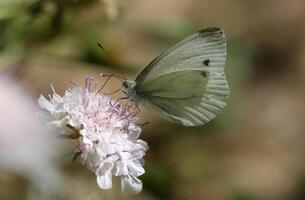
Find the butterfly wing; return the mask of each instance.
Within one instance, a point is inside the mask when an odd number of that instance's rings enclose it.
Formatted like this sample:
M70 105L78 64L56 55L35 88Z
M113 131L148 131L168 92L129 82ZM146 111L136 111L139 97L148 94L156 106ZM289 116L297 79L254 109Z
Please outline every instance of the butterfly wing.
M225 105L225 100L229 94L229 90L224 71L226 55L226 43L223 31L219 28L208 28L191 35L183 40L151 62L139 75L136 80L136 88L137 94L141 95L144 103L156 110L162 117L170 121L182 124L186 126L197 126L205 124L216 116L222 109Z

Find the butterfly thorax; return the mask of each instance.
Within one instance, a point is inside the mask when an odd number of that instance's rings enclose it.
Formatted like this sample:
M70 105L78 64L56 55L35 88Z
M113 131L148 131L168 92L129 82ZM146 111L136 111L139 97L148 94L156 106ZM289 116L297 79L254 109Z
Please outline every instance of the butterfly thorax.
M128 97L137 104L140 102L141 98L141 96L137 94L136 86L136 82L131 80L124 80L122 83L122 84L124 88L127 93Z

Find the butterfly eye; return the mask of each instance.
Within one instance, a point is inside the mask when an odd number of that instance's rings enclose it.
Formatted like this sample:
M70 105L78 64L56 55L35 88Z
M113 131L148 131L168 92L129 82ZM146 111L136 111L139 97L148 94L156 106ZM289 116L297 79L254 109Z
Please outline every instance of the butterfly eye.
M122 82L123 87L127 88L127 82L125 81Z

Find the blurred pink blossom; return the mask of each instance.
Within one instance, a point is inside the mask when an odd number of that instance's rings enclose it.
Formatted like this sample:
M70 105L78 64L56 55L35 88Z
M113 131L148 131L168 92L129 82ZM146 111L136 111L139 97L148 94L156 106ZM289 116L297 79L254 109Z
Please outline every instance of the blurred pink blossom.
M37 119L36 114L37 111L32 100L24 90L13 81L8 79L8 77L0 76L0 92L1 96L0 101L0 169L19 174L26 177L38 187L44 191L49 192L53 190L57 190L61 182L61 177L59 172L53 163L53 159L58 148L58 144L54 136L45 127L42 122Z

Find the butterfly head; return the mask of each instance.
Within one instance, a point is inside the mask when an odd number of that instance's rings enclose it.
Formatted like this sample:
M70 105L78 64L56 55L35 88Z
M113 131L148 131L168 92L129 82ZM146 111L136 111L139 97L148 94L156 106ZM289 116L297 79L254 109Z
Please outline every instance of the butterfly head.
M133 101L138 102L140 97L138 96L140 95L137 95L136 87L136 83L135 81L127 80L123 80L122 84L124 88L127 93L127 94Z
M124 88L128 91L129 90L134 90L136 85L136 82L135 81L127 80L123 80L122 84Z

